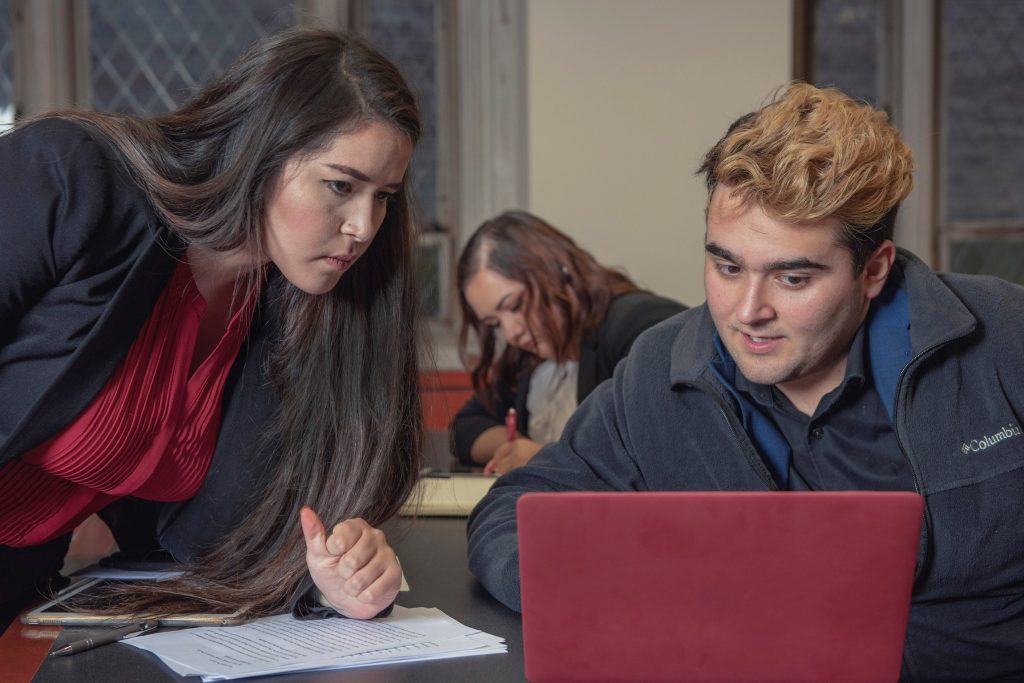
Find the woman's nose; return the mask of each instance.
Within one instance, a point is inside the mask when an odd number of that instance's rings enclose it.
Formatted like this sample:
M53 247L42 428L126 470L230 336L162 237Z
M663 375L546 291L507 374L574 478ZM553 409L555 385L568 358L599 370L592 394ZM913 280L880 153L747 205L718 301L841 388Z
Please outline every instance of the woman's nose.
M513 344L517 344L522 334L523 329L521 323L518 319L511 317L505 317L499 321L499 330L507 343Z
M341 228L341 232L352 237L355 241L360 243L369 241L373 238L375 231L375 218L374 211L372 206L366 206L367 202L361 202L360 205L353 206L346 216Z

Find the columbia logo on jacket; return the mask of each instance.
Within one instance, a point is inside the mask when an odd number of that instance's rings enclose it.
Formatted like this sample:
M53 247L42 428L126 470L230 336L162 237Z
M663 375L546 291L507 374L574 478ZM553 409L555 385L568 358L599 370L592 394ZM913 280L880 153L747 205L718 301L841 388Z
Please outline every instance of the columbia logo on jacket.
M960 449L963 454L976 453L984 450L1008 439L1020 436L1022 433L1020 426L1013 424L1009 424L997 432L966 442L962 443Z

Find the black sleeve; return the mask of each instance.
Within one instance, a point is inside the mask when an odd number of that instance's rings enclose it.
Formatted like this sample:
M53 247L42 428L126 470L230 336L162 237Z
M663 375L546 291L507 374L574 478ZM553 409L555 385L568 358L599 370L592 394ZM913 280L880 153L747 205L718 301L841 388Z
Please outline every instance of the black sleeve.
M544 446L527 465L513 469L496 480L491 489L472 511L467 522L467 550L470 570L494 597L513 610L520 611L520 589L516 502L520 495L531 492L637 490L641 488L642 476L629 452L628 440L621 416L623 400L620 380L602 383L577 410L567 424L560 440Z
M472 445L479 435L491 427L504 425L504 417L510 407L514 407L514 394L500 384L497 391L498 395L494 411L489 410L478 397L471 398L459 411L453 419L451 429L454 452L460 464L469 466L478 465L473 460L470 454Z
M348 618L331 607L320 605L318 599L318 590L308 574L297 592L291 608L291 613L296 619L305 620L311 620L329 618ZM394 602L376 615L372 618L379 618L389 616L393 610Z
M0 318L0 346L5 341L4 336L13 332L26 311L39 301L44 294L58 285L84 253L95 227L103 224L107 208L106 198L112 190L110 164L90 136L80 126L57 120L43 120L0 136L0 167L3 171L3 180L0 184Z

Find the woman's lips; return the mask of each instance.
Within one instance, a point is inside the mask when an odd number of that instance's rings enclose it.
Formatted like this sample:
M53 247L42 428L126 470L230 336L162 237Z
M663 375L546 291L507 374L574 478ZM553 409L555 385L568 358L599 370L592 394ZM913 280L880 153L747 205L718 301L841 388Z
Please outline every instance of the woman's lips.
M338 270L347 270L353 263L354 259L350 258L343 258L331 256L327 256L324 260L332 267Z

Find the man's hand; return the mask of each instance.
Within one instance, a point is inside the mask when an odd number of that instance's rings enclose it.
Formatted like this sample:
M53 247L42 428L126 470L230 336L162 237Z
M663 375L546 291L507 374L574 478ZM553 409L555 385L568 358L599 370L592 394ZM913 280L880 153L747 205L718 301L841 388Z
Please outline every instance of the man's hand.
M372 618L393 602L401 586L402 572L395 553L386 541L384 533L358 518L346 520L334 526L329 536L317 514L308 507L303 507L299 514L306 545L306 559L309 571L324 600L342 614L350 618L365 619Z
M513 441L501 444L495 451L494 455L484 468L484 474L503 474L512 469L526 464L541 448L541 444L527 438L518 438Z

